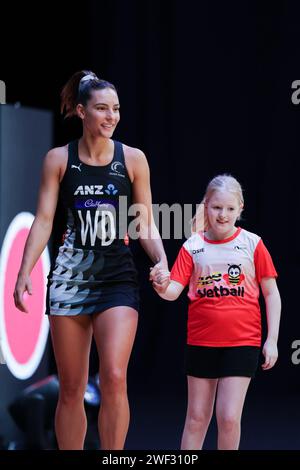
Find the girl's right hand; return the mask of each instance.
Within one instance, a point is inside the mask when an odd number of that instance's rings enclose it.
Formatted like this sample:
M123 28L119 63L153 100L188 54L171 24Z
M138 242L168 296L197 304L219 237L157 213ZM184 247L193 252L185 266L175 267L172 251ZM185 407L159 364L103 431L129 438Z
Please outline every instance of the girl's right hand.
M21 311L28 314L28 310L25 303L24 302L23 297L26 290L29 295L32 295L32 284L29 275L20 275L19 273L15 287L14 294L13 292L15 306Z

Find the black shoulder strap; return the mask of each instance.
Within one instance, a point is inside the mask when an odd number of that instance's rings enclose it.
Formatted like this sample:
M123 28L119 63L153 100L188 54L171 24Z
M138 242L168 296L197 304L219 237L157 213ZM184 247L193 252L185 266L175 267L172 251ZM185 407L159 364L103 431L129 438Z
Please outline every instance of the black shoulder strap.
M122 142L114 141L114 156L113 161L117 161L122 163L124 166L125 168L125 160Z
M71 141L68 146L68 165L70 168L72 164L77 165L77 167L80 163L78 153L78 140L73 140L75 141Z

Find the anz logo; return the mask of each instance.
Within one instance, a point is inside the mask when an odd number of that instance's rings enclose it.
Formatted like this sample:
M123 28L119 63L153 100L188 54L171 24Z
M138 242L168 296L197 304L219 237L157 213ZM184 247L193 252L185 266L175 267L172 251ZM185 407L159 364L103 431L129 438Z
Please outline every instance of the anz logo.
M118 191L113 184L108 184L107 189L105 189L105 193L109 195L113 194L114 195L118 193Z
M74 195L79 195L77 194L84 195L101 195L105 194L110 195L115 195L118 193L118 189L112 184L108 184L106 188L104 189L103 190L104 186L102 185L82 185L78 186L74 193Z

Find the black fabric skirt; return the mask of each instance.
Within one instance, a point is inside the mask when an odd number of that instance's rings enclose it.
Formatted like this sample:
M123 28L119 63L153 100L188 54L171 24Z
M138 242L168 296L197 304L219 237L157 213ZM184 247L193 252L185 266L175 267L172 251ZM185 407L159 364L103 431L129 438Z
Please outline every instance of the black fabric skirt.
M120 306L127 306L139 310L139 288L136 270L131 251L125 244L117 243L102 251L81 249L66 246L60 247L58 254L50 270L48 278L46 305L46 314L55 315L76 315L100 313L110 308Z
M254 377L257 369L260 353L260 347L252 346L222 347L214 347L187 345L186 350L185 367L187 375L202 378L218 378L232 376Z
M120 285L108 286L90 285L88 289L86 284L84 288L88 291L86 297L82 298L82 291L73 294L71 301L62 301L57 304L49 299L49 290L48 288L46 314L53 315L69 316L74 315L85 315L89 314L100 313L110 308L121 306L125 306L130 307L138 311L139 309L139 288L129 285L124 284Z

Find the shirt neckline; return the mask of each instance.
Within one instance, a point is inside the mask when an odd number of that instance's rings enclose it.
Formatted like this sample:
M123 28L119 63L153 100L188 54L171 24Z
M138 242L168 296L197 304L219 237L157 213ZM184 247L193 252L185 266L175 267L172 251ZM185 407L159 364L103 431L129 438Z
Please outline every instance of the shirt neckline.
M114 160L115 160L116 152L116 144L114 140L113 141L114 148L112 160L107 164L103 165L91 165L84 162L79 158L79 140L77 140L76 150L77 156L76 154L78 161L83 165L92 168L105 168L110 167Z
M222 244L227 243L235 239L240 233L242 229L241 227L238 227L234 234L227 238L220 240L213 240L209 239L202 233L200 233L201 238L204 239L205 242L213 244Z

